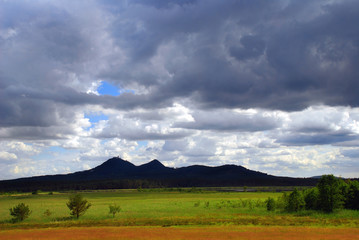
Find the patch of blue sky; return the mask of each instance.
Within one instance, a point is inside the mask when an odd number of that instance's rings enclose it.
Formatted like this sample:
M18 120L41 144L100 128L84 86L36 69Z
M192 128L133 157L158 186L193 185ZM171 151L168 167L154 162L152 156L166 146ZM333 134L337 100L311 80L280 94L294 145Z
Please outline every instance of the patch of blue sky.
M90 114L85 114L84 117L89 119L89 121L93 124L98 122L102 120L108 120L108 116L104 114L100 113L88 113Z
M87 131L94 127L96 123L97 123L102 120L107 120L109 119L108 116L102 113L98 112L92 112L90 113L86 113L84 114L84 118L90 119L89 120L91 124L92 125L86 128L83 128Z
M137 141L137 145L138 144L136 148L136 150L142 147L146 147L148 143L148 141Z
M120 95L123 93L134 93L134 90L128 89L126 89L120 88L106 81L101 81L101 85L97 88L97 92L101 95L119 96Z

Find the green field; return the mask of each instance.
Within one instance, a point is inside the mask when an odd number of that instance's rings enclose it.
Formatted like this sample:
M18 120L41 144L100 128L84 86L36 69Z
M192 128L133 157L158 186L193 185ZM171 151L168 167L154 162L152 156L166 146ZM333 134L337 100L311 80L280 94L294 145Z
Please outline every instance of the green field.
M182 191L159 191L115 190L111 191L102 191L80 192L93 206L82 216L78 219L72 218L66 204L71 193L67 192L54 192L51 196L47 193L40 193L34 196L30 193L24 194L6 194L0 195L0 229L81 226L168 226L191 225L197 226L220 225L245 225L298 226L330 226L359 227L359 211L349 210L339 210L331 214L306 211L295 214L284 213L279 210L270 213L266 210L264 201L269 197L278 198L283 193L269 192L250 192ZM12 223L8 209L22 202L28 205L33 212L24 222ZM115 203L121 206L122 211L113 218L109 213L109 205ZM43 214L48 208L51 213L50 217Z

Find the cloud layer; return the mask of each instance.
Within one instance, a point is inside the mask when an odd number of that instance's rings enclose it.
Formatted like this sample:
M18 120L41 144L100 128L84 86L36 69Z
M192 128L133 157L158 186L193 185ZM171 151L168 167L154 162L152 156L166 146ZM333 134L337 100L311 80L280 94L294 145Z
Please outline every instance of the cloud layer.
M244 165L253 169L281 175L308 176L331 172L345 176L357 176L358 169L359 98L357 93L359 88L359 30L356 25L359 20L359 3L353 0L311 1L266 1L262 0L222 1L195 0L181 1L55 1L19 1L0 1L0 170L3 179L37 174L60 173L92 167L109 157L120 155L138 164L156 157L170 166L181 166L196 163L215 165L230 163ZM99 90L104 81L119 89L117 96L99 94ZM107 117L94 123L90 116L98 114Z

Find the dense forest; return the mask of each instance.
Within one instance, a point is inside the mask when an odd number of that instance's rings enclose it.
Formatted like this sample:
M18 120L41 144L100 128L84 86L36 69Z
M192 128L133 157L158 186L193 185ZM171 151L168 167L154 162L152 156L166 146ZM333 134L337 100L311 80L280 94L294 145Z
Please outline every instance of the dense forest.
M222 187L245 186L251 187L254 186L315 186L319 179L305 178L285 178L277 177L279 178L267 179L254 179L224 180L192 178L174 179L115 179L95 180L73 181L63 181L59 180L49 181L35 181L27 179L20 179L0 182L0 192L8 192L12 191L25 192L30 192L38 190L47 191L79 190L115 189L126 189L149 188L166 188L189 187Z

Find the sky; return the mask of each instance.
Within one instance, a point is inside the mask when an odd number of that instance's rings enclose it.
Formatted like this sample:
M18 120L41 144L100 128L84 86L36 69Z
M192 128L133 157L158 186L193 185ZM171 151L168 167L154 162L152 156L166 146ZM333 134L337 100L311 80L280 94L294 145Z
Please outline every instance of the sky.
M107 0L0 0L0 180L47 174L60 174L90 169L116 155L137 165L157 159L170 168L198 164L212 166L232 164L278 176L306 177L330 174L345 177L359 177L359 1L355 0L225 0L125 0L121 1Z

